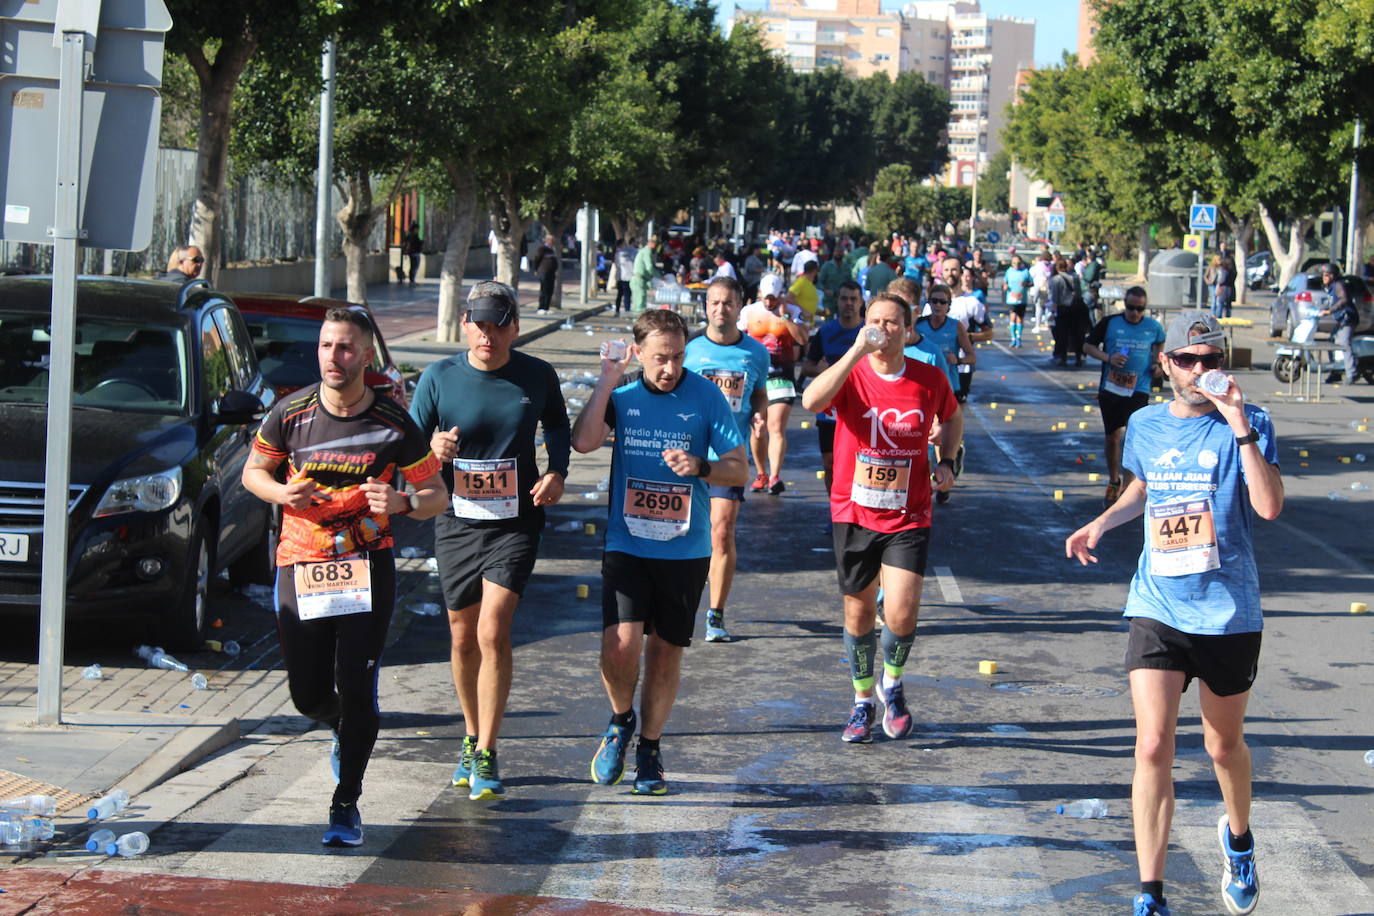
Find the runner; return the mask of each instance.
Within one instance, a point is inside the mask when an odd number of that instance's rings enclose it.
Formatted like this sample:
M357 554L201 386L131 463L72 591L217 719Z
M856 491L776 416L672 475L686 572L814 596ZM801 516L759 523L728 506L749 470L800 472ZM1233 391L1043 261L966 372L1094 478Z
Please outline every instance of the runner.
M792 406L796 399L795 366L799 348L808 342L803 311L796 305L785 302L781 279L775 274L767 274L760 282L760 300L741 310L738 326L760 342L769 351L771 366L766 385L769 404L765 421L755 419L750 438L750 449L756 471L750 490L778 495L786 489L780 475L787 448L786 429ZM768 470L765 474L765 452Z
M1003 296L1010 313L1009 323L1011 340L1010 347L1020 349L1026 308L1026 299L1028 291L1032 290L1034 285L1030 272L1019 255L1013 255L1011 265L1003 276Z
M506 792L499 776L496 745L512 679L511 625L518 602L533 571L544 521L544 506L556 504L562 496L569 458L569 424L556 370L546 362L511 349L520 329L515 291L501 282L483 281L471 288L462 326L469 350L430 365L420 378L410 410L417 425L431 436L430 443L453 493L451 504L434 522L435 552L448 616L452 677L466 726L452 785L468 788L471 800L503 798ZM549 460L543 475L536 465L535 426L542 426Z
M1266 411L1247 404L1233 376L1222 394L1212 394L1198 384L1203 372L1221 367L1224 358L1222 329L1210 313L1188 310L1170 321L1159 362L1174 391L1172 402L1144 407L1133 416L1126 433L1124 463L1136 476L1113 506L1065 540L1066 555L1085 565L1098 561L1092 553L1104 533L1145 513L1145 542L1123 614L1130 619L1126 658L1137 730L1132 805L1141 891L1134 901L1135 916L1169 913L1162 883L1174 802L1172 771L1180 701L1191 680L1198 679L1204 736L1225 805L1217 830L1223 857L1222 900L1230 914L1247 914L1254 909L1259 893L1250 823L1252 761L1243 734L1246 704L1257 670L1263 624L1252 533L1252 511L1267 520L1279 516L1284 496L1273 427Z
M802 369L803 378L817 376L827 367L837 362L852 345L862 325L863 295L859 283L847 279L840 285L837 298L839 316L822 324L810 340ZM816 415L816 425L827 493L831 490L833 468L834 416L827 411Z
M915 331L925 339L940 348L945 357L945 371L958 401L961 378L957 371L966 360L976 365L976 354L965 325L948 317L952 297L950 287L937 282L930 287L927 302L928 314L916 323ZM945 450L938 440L935 444L936 454L939 459L950 454L956 477L962 472L963 447L962 437L959 446L951 453ZM944 505L951 497L951 488L936 489L935 500Z
M736 419L742 442L748 436L752 421L766 416L768 405L765 385L770 366L768 350L756 340L740 331L737 325L743 299L742 289L737 282L726 278L715 278L708 287L706 293L707 326L705 333L691 340L686 347L686 367L714 382L724 395ZM744 499L744 487L711 486L709 490L712 546L709 577L709 600L705 636L705 642L724 642L732 639L724 624L724 612L736 567L736 547L735 532L740 506ZM714 460L719 457L712 451L707 458Z
M684 369L687 326L674 311L648 310L634 324L634 348L621 360L602 359L598 385L574 425L572 446L582 454L596 450L614 430L608 524L602 570L603 582L601 673L613 713L591 765L592 780L599 784L614 785L622 778L627 741L635 732L634 698L642 654L644 658L644 687L640 697L643 720L636 752L635 794L666 795L667 788L659 742L678 690L683 649L690 645L696 611L706 579L711 555L708 486L743 486L748 474L742 439L726 399L710 381ZM623 373L632 357L637 356L643 371L626 380ZM710 450L721 456L713 461L706 457Z
M788 289L790 300L802 310L807 326L814 326L820 311L820 292L817 285L820 267L818 261L813 259L805 262Z
M937 369L905 357L902 351L911 323L911 309L897 296L881 292L868 306L864 330L842 358L823 372L802 395L807 410L833 409L837 418L835 444L837 477L831 493L835 554L844 607L845 647L849 658L856 703L841 737L846 742L869 743L875 717L876 597L879 575L886 593L882 675L877 687L885 708L881 727L890 738L899 739L910 733L913 723L905 701L901 677L913 642L930 533L931 489L927 444L931 422L939 417L947 445L957 450L964 423L946 376ZM934 470L935 487L946 490L955 483L951 460L942 460ZM880 344L869 338L868 330L877 330Z
M1146 292L1142 287L1133 286L1124 293L1124 312L1101 319L1089 333L1084 344L1084 353L1103 362L1098 395L1105 435L1105 452L1110 476L1104 499L1104 508L1109 508L1123 490L1121 454L1127 423L1131 415L1147 404L1153 376L1165 335L1163 327L1155 319L1146 317Z
M241 477L244 487L263 501L283 507L276 580L277 627L293 702L303 716L326 723L334 733L330 756L336 784L322 841L326 846L359 846L364 838L358 805L363 778L379 729L377 682L381 656L396 597L390 516L408 514L420 520L441 513L448 495L424 436L403 409L364 385L364 372L375 356L370 325L361 312L330 308L321 327L318 352L322 381L279 399L262 423ZM417 491L409 495L392 487L404 477ZM278 483L273 475L284 460L287 464L287 483Z
M956 397L962 405L967 399L977 360L973 347L978 343L991 341L993 324L985 304L974 289L975 276L972 271L960 267L957 258L947 258L945 272L952 296L949 312L951 318L966 329L970 346L968 350L961 349L959 355L961 359L956 368L959 376L959 383L956 389Z

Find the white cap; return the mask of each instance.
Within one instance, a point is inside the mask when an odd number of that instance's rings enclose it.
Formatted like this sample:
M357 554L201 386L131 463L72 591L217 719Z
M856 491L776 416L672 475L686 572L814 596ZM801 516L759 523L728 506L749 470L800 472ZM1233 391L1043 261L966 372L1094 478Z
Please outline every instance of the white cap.
M772 273L768 273L763 275L760 281L758 295L762 298L770 295L777 296L781 296L783 292L783 284L781 278L777 275Z

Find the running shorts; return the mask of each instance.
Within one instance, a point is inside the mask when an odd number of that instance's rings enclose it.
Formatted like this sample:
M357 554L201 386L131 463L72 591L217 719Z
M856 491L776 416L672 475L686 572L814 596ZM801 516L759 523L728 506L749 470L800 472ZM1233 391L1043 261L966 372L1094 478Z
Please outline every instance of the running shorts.
M745 488L742 486L724 486L708 485L708 497L714 499L718 498L741 502L745 502Z
M1098 396L1105 433L1110 434L1126 426L1131 414L1148 404L1148 394L1136 391L1131 397L1124 397L1105 391L1099 391Z
M930 534L930 528L913 528L890 533L876 532L854 523L834 522L833 527L833 540L840 589L843 595L855 595L865 590L878 575L881 566L885 565L910 571L920 576L925 574Z
M435 518L435 552L446 608L456 611L479 603L482 595L482 581L486 579L521 596L534 569L540 538L539 529L471 525L447 515L441 515Z
M819 442L819 449L822 454L833 454L836 423L832 421L823 421L817 420L816 426Z
M645 634L654 633L671 645L686 647L690 645L698 606L708 575L710 558L670 559L643 558L619 551L607 551L603 557L603 629L624 622L643 622Z
M1127 671L1139 668L1179 671L1186 673L1185 691L1193 678L1201 679L1216 696L1229 696L1244 693L1250 689L1257 675L1257 666L1261 644L1261 632L1215 635L1190 634L1180 631L1152 618L1132 616L1125 658Z

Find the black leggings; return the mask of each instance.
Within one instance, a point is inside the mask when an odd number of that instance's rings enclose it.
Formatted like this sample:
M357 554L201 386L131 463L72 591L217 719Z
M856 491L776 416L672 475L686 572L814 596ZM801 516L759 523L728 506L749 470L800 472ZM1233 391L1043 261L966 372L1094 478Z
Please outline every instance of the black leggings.
M381 657L395 602L396 577L392 550L369 551L373 605L372 612L301 621L297 615L293 566L278 567L276 585L278 635L287 667L290 695L300 714L329 725L337 734L340 747L340 779L332 803L355 804L361 793L364 773L379 731L378 678Z

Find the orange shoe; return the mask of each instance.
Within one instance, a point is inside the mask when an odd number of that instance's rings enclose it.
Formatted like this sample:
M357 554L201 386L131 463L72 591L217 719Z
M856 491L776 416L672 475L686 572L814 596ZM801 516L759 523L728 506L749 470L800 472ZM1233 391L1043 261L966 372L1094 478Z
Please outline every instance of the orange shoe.
M751 491L758 492L762 492L768 488L768 478L766 474L760 473L755 478L750 486Z

